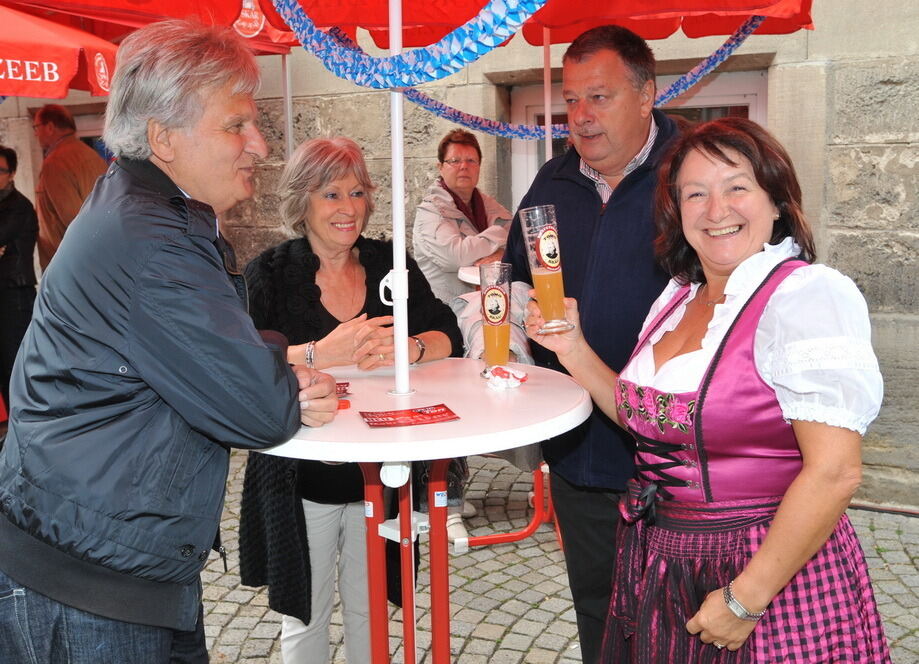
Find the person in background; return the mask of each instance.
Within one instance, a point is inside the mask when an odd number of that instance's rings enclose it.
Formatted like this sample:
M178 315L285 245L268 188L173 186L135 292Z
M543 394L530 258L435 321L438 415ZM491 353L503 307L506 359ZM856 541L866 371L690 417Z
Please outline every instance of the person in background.
M884 387L870 340L871 329L866 303L854 282L833 269L814 263L814 242L801 208L801 190L788 154L767 131L745 118L725 118L697 126L679 139L661 170L657 191L658 257L673 278L650 310L632 357L619 375L595 354L577 326L570 333L539 337L534 332L543 321L534 303L526 325L532 339L552 349L571 375L589 390L598 408L635 437L637 475L620 507L623 518L602 662L656 664L667 662L891 662L863 553L845 510L861 479L861 436L879 411ZM568 319L577 322L578 302L566 299Z
M393 310L377 298L379 284L392 268L392 243L367 238L361 235L374 209L373 187L361 149L350 139L337 137L307 140L295 151L280 177L280 218L295 238L264 252L247 266L251 312L257 326L277 330L289 337L288 360L327 370L351 364L368 371L394 364ZM280 646L286 664L325 664L330 661L329 628L333 608L336 571L343 615L347 662L362 664L370 661L365 512L362 474L357 463L331 464L250 453L245 475L240 518L240 562L242 582L251 586L269 585L269 606L283 615ZM407 256L409 298L407 354L413 365L462 353L461 339L452 310L435 297L417 265Z
M0 318L3 322L0 326L0 391L5 405L9 406L9 383L14 360L21 341L30 321L35 297L36 280L33 257L38 229L36 213L30 201L15 188L14 180L18 164L17 153L11 148L0 145Z
M507 228L512 218L511 213L493 198L477 189L483 154L476 137L465 129L454 129L444 136L438 146L439 176L428 188L416 212L413 228L413 250L414 256L436 296L448 304L457 296L473 288L459 280L457 274L460 267L477 265L500 260L506 244Z
M43 277L33 316L12 372L9 433L0 458L0 657L6 662L93 664L207 663L200 574L218 540L231 448L267 448L289 440L302 424L316 426L332 420L338 408L333 378L302 365L290 368L282 335L257 332L244 305L245 287L218 228L218 217L253 194L255 166L268 149L256 126L259 68L247 44L229 28L205 27L177 20L142 27L121 42L106 112L104 138L117 157L69 228L53 265Z
M45 270L56 252L67 229L92 189L96 181L106 170L106 164L99 154L76 137L76 125L72 116L65 107L55 104L48 104L37 110L33 120L33 129L45 156L36 189L36 203L40 225L38 242L40 267Z
M511 213L493 198L477 189L483 153L475 135L463 129L453 129L444 136L438 146L439 176L428 188L416 212L412 237L414 258L427 278L435 295L448 305L456 297L473 289L472 285L462 282L457 275L461 267L499 261L504 252ZM463 499L468 475L468 465L465 458L457 458L448 467L448 535L451 541L468 536L461 518L476 515L475 507Z
M581 302L581 331L607 365L620 369L628 358L648 308L666 284L667 276L654 261L652 199L660 157L677 132L673 121L655 108L654 56L646 43L636 34L619 26L602 26L584 32L571 43L563 58L562 92L567 108L571 147L542 166L519 207L553 204L556 210L565 293ZM596 407L588 420L579 427L543 443L542 454L550 469L552 497L565 551L565 560L577 621L583 663L597 664L610 596L610 583L615 557L616 505L634 471L632 456L635 442ZM526 289L513 285L511 347L522 360L529 345L536 365L565 371L553 352L537 344L528 344L524 331ZM510 228L504 261L513 264L512 281L532 284L524 240L517 220ZM482 353L479 304L471 301L459 314L469 355L476 357Z

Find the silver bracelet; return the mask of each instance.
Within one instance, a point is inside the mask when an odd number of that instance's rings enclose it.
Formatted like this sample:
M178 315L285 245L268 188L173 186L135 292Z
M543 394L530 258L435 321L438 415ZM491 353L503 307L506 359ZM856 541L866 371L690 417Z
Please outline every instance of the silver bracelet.
M723 597L727 607L731 610L734 615L743 620L755 622L760 620L766 614L766 609L757 613L751 613L735 598L732 587L734 582L732 580L728 585L723 588Z
M316 341L310 341L306 343L305 354L305 362L307 367L312 369L316 367L314 367L314 361Z
M419 352L419 356L415 361L410 363L413 365L420 363L424 355L426 350L426 346L423 340L416 336L410 336L409 338L413 340L418 348Z

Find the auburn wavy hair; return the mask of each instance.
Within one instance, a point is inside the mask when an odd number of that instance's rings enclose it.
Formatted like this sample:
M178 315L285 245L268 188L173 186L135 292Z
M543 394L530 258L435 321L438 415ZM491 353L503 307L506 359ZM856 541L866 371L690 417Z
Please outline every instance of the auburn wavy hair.
M659 263L674 278L683 283L705 281L701 263L695 251L688 243L683 232L680 208L680 194L677 179L684 160L691 151L696 150L732 166L737 166L730 154L739 154L750 162L758 185L764 189L780 213L774 224L770 243L775 244L790 235L801 248L801 258L812 263L816 258L813 236L802 210L800 186L792 163L786 151L771 134L755 122L742 118L728 117L711 121L688 128L672 145L660 169L655 197L655 215L657 231L655 251Z

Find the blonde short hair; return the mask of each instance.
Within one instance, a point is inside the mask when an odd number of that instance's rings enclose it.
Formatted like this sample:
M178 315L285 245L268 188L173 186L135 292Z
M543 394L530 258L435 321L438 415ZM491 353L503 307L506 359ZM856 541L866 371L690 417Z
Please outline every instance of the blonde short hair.
M374 209L373 192L375 188L370 177L361 148L351 139L339 136L327 138L318 138L307 140L298 147L283 170L278 187L281 221L285 228L294 236L301 237L306 235L306 222L310 206L310 194L331 182L353 173L364 188L367 214L361 225L366 224Z

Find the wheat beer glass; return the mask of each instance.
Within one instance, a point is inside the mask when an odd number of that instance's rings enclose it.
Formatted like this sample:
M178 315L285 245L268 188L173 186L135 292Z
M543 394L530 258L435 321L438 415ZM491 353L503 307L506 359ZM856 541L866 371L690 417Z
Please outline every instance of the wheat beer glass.
M496 366L507 364L509 359L511 274L511 264L496 262L479 265L480 285L484 342L484 358L486 369Z
M521 226L525 238L531 274L538 304L545 322L536 334L550 334L563 332L573 328L573 324L566 320L563 298L564 294L559 243L554 205L542 205L520 209Z

